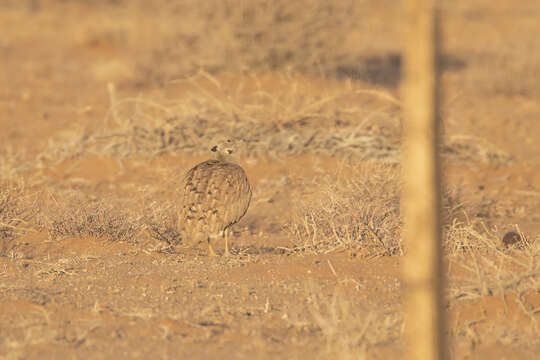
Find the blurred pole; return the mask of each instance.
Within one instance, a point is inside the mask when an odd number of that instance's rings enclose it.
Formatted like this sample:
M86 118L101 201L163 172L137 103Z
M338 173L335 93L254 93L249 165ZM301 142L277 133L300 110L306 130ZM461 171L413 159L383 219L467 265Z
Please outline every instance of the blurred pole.
M439 207L440 201L438 147L438 106L437 35L436 12L434 6L435 0L405 0L406 20L406 36L403 73L404 79L402 90L404 103L404 154L403 161L404 187L402 208L404 216L405 227L404 231L406 252L402 270L405 294L405 338L407 346L406 358L412 360L443 359L447 358L446 342L444 338L445 318L442 307L444 282L442 277L440 220Z

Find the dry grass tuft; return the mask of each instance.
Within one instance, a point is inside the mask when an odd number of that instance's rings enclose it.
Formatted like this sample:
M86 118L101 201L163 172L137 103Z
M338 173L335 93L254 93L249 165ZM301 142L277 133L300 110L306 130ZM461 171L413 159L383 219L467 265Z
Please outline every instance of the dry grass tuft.
M180 245L182 242L181 232L178 228L178 216L174 206L165 207L155 201L145 206L145 214L142 220L149 236L153 239L166 244L171 248Z
M231 79L215 77L201 70L197 75L177 82L192 89L178 100L168 101L146 98L118 98L114 86L109 86L111 107L101 128L96 130L77 129L64 144L52 141L48 149L42 152L37 160L36 167L48 167L52 163L83 154L96 154L122 158L141 156L153 157L168 153L200 155L207 152L208 144L224 134L234 135L247 141L246 155L253 159L267 157L280 159L305 154L331 156L348 159L376 161L395 164L400 161L400 139L401 135L400 102L388 91L362 88L358 83L314 95L302 89L304 78L297 76L277 75L280 88L267 90L263 84L269 80L253 75L250 79L251 85L258 84L254 90L247 91L245 83L230 85ZM489 144L470 137L462 136L449 139L443 147L443 154L454 159L499 164L509 164L512 158Z
M491 229L477 223L456 221L446 228L444 240L450 265L454 264L467 276L451 276L450 289L450 297L457 299L469 299L484 296L503 295L510 290L520 296L525 293L540 288L540 245L538 241L530 240L523 234L519 235L525 239L523 245L519 248L506 249L500 241L496 228Z
M73 191L60 195L61 199L52 199L39 214L38 226L44 229L53 237L75 237L88 236L118 241L141 244L149 241L153 243L152 247L161 251L181 245L181 235L177 227L177 215L172 202L163 200L148 200L152 198L161 198L154 192L148 189L148 195L135 194L131 199L122 199L114 198L106 200L96 200L94 196L90 198L82 193Z
M39 210L39 206L37 204L35 195L27 192L23 182L15 183L5 182L0 185L0 256L5 256L11 249L13 244L12 240L24 234L29 230L33 228L31 222Z
M41 212L39 221L40 225L54 237L72 237L89 236L101 238L105 238L116 241L137 242L137 236L142 229L142 224L140 218L136 212L138 208L131 208L117 201L113 203L111 201L97 200L90 200L84 199L76 194L72 194L63 201L48 205L46 211Z
M537 352L539 343L537 334L540 330L538 319L540 312L537 299L540 286L540 238L527 241L527 245L521 248L505 249L501 243L495 229L484 228L479 231L477 224L454 222L448 229L445 237L448 262L448 275L447 298L451 311L450 340L454 349L464 348L471 353L480 344L500 344L516 346L525 351Z
M400 252L399 233L400 226L399 207L399 187L398 172L395 167L373 165L369 167L363 166L353 169L351 175L337 180L331 177L324 177L313 184L317 190L312 195L302 198L297 217L290 223L289 228L296 241L295 251L326 252L345 250L357 250L370 255L392 255Z
M201 72L196 77L182 81L194 89L177 101L161 101L139 98L116 99L115 89L111 93L111 108L102 129L90 133L80 132L62 150L56 145L41 154L42 166L46 166L47 162L85 153L102 154L122 158L138 155L155 156L166 153L188 153L198 155L206 152L208 144L223 134L229 134L247 140L247 156L254 158L265 156L276 158L306 154L319 154L362 159L375 159L394 163L398 161L399 131L396 100L384 91L366 91L362 89L338 90L331 91L326 95L310 95L298 90L302 79L283 76L279 92L271 94L261 89L246 93L242 89L244 84L236 85L236 91L228 91L228 85L206 73ZM347 105L353 99L359 106ZM211 83L209 90L200 83ZM358 118L365 119L359 123Z
M518 337L519 329L504 317L479 321L459 322L452 324L451 330L453 346L483 343L490 344L500 340L510 343L518 343L529 349L537 344L538 323L537 318L540 311L532 300L540 287L540 242L516 230L522 240L520 247L505 247L495 225L486 225L483 221L500 222L498 214L496 201L483 198L478 203L465 201L466 196L456 188L445 192L443 199L443 244L448 264L448 275L447 300L452 311L459 311L474 302L491 302L493 298L515 298L516 307L511 316L521 316L522 335ZM298 214L288 225L297 245L289 251L293 253L324 253L336 251L351 250L363 257L400 254L405 251L400 241L401 223L399 212L399 193L400 187L398 167L374 165L364 166L350 169L348 175L326 176L316 179L310 188L311 193L306 194L304 189L298 204ZM357 357L366 357L367 351L373 344L366 336L373 333L375 337L385 334L399 340L400 334L389 335L389 329L379 328L375 332L366 330L360 324L370 327L384 323L391 324L392 331L396 331L401 311L392 311L385 315L377 314L381 319L374 321L372 312L364 312L365 318L354 320L344 314L358 314L358 308L335 297L329 300L323 296L321 291L316 291L309 297L311 320L307 321L311 329L319 329L325 337L329 356L346 356L352 353ZM509 311L508 306L500 311ZM336 349L345 349L342 354Z
M310 186L315 189L308 194L302 193L298 202L297 214L289 224L288 229L295 239L296 246L292 251L323 253L335 251L352 250L361 255L370 257L384 255L390 256L404 253L401 242L400 189L401 189L399 167L391 165L365 164L346 168L349 173L344 177L327 175L316 179ZM464 202L461 194L457 188L445 190L442 208L443 223L448 224L463 216L464 211L479 212L476 208Z

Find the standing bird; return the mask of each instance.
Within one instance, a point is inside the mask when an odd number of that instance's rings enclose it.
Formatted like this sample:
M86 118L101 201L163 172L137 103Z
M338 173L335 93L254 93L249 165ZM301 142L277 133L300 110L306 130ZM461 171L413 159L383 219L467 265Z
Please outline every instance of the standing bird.
M208 160L197 165L187 172L183 181L183 199L179 213L179 226L182 231L183 237L192 243L207 239L209 248L209 255L216 256L211 244L211 240L219 236L225 237L225 256L229 256L228 241L229 228L244 216L249 206L252 194L252 189L245 172L242 167L238 165L233 155L236 150L236 143L232 140L228 139L214 146L210 150L216 154L216 160Z

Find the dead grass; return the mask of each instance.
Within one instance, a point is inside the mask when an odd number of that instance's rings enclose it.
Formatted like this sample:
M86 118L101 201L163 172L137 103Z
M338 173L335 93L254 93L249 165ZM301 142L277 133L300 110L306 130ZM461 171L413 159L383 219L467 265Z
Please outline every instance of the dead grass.
M169 250L182 244L182 238L180 229L178 227L178 217L176 207L169 204L169 206L165 206L161 203L153 201L145 205L144 216L142 220L148 235L153 239L162 243L163 246L168 246L160 249L164 250Z
M33 229L31 222L39 210L35 194L27 191L23 182L4 182L0 184L0 257L6 256L12 249L14 245L14 239Z
M505 248L496 227L486 227L480 219L472 220L468 219L462 222L457 220L446 226L444 239L448 266L448 284L446 293L451 315L450 340L454 349L471 352L483 344L513 344L534 353L540 344L537 336L539 329L538 316L540 309L534 299L540 287L540 250L538 238L533 235L528 237L517 229L524 241L520 246ZM485 309L481 316L481 310L473 311L473 317L461 313L477 308ZM469 317L468 322L459 317ZM520 326L514 325L518 318Z
M47 231L53 238L64 237L75 237L88 236L100 238L105 238L116 241L137 242L137 236L142 229L142 223L137 213L138 207L133 208L127 207L117 201L94 200L88 199L75 192L61 199L53 198L54 202L49 203L39 215L39 223L43 229Z
M402 255L404 251L401 242L402 221L400 215L400 195L401 187L399 166L366 163L354 165L344 165L337 174L321 176L301 189L297 195L295 216L288 225L288 230L295 239L296 247L290 251L322 253L349 250L366 257ZM475 219L480 216L492 216L483 212L485 205L466 201L458 187L451 187L444 190L441 214L445 229L454 225L469 214ZM495 208L494 204L489 204L489 208ZM459 231L452 227L453 231Z
M524 242L520 246L505 248L495 230L469 222L463 223L456 221L447 227L445 239L448 259L450 263L450 269L455 265L465 274L451 276L450 289L450 297L457 299L469 299L481 296L491 296L504 294L509 291L513 292L521 296L525 293L539 288L540 282L540 247L537 240L528 238L523 234Z
M236 83L232 89L226 76L219 79L202 71L193 77L180 82L191 90L177 100L169 100L146 98L121 98L112 84L108 88L111 106L102 126L74 129L68 140L59 141L51 139L48 147L32 162L31 167L46 168L62 161L86 154L106 155L119 159L138 157L153 157L165 154L186 154L199 155L207 153L208 145L223 135L241 138L246 141L246 156L253 160L264 158L282 159L306 154L331 156L358 161L377 161L383 163L395 164L399 163L401 127L400 102L388 91L367 89L358 84L330 89L324 93L313 95L302 90L304 77L283 75L279 82L279 90L265 88L270 86L263 75L259 78L254 74L249 82L255 89L246 90L243 83ZM513 158L486 141L471 137L448 137L442 149L443 156L453 160L501 165L509 165Z
M397 162L399 135L399 119L397 115L398 104L391 94L383 91L373 91L351 86L350 90L337 89L328 91L326 95L310 95L301 91L303 77L282 76L279 91L271 93L260 84L258 89L245 91L242 82L230 90L226 79L218 79L204 72L181 82L191 90L180 99L173 101L145 98L119 98L114 86L109 86L111 107L101 128L90 132L81 130L74 132L71 141L62 145L55 143L40 155L38 166L45 167L52 161L57 161L85 153L107 155L119 158L138 156L155 156L166 153L182 153L199 154L206 153L208 144L223 134L233 135L247 141L247 155L252 158L264 156L279 158L304 154L316 154L364 159L376 159L387 162ZM250 83L265 83L264 76L260 80L254 75ZM351 101L357 102L357 106L350 106ZM358 117L365 118L361 123L357 121Z
M290 233L295 239L296 247L294 251L322 253L347 250L359 251L366 256L393 255L401 252L399 233L401 222L399 214L399 187L398 172L395 167L382 166L374 164L370 166L361 166L350 170L349 176L336 179L330 176L315 181L310 187L317 190L306 196L302 194L296 219L292 220L289 226Z
M502 310L513 316L521 316L521 331L503 316L499 318L487 318L477 323L455 322L450 330L453 349L461 351L473 351L479 344L516 343L531 352L538 344L538 316L540 309L530 297L535 295L540 287L540 248L534 234L525 235L517 230L523 240L520 246L506 248L502 243L496 223L503 225L504 213L495 199L481 198L479 202L472 201L456 187L445 192L443 203L443 237L445 256L448 262L448 277L447 300L453 317L464 306L476 301L491 303L489 299L515 297L516 310ZM347 250L360 256L370 258L387 255L401 255L405 251L401 243L401 220L399 214L399 174L398 168L371 164L340 171L332 175L321 176L301 189L296 199L297 215L289 224L289 231L295 239L295 247L288 249L290 253L324 253ZM365 332L364 328L351 330L347 326L358 326L358 320L345 324L340 323L340 315L357 313L335 299L327 300L322 304L316 302L312 303L313 318L327 338L329 352L338 349L349 349L338 354L344 358L353 353L361 357L366 357L366 348L361 346L362 341L352 338L350 334L362 336ZM387 332L379 328L377 333L380 337ZM393 311L394 320L400 312ZM366 321L370 321L368 313Z
M64 189L55 193L49 192L42 209L38 212L33 225L37 228L47 232L53 238L78 237L90 237L131 243L150 251L171 251L177 246L182 244L180 232L177 228L177 215L175 209L175 201L168 196L166 200L160 191L151 190L149 185L142 192L134 191L131 198L120 199L109 194L97 193L91 189Z

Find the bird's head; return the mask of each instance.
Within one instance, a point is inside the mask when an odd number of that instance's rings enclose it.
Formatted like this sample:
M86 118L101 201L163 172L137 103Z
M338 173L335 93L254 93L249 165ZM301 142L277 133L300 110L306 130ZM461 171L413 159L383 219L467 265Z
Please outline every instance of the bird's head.
M230 138L228 138L221 141L217 142L218 143L209 149L216 154L216 159L220 161L231 162L236 163L236 158L235 158L237 150L237 141Z

